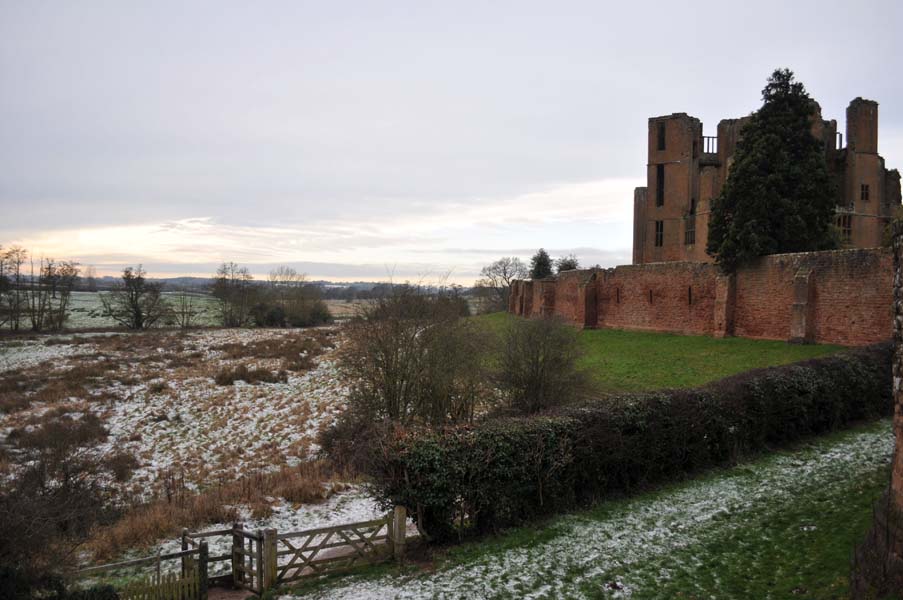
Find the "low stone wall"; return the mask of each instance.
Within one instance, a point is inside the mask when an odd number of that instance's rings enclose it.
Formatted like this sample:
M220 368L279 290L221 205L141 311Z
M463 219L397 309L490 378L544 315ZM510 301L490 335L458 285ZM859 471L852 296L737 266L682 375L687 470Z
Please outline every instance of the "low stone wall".
M508 312L529 317L557 315L582 328L613 328L841 344L854 346L865 345L889 339L892 334L892 297L893 259L890 251L883 249L854 249L838 251L772 255L740 268L734 275L726 276L714 264L689 262L652 263L603 269L569 271L545 280L514 282Z

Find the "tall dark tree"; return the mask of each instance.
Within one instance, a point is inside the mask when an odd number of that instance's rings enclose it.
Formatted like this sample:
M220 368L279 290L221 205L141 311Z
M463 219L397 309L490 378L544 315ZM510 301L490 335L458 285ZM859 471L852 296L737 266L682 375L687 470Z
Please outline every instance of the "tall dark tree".
M548 253L541 247L531 259L530 272L531 279L541 279L552 276L552 261Z
M832 226L835 204L835 184L828 169L822 141L812 135L812 120L819 117L816 103L789 69L778 69L772 74L763 92L763 105L743 128L725 186L712 203L707 250L725 271L731 272L740 264L756 257L769 254L832 249L837 243Z

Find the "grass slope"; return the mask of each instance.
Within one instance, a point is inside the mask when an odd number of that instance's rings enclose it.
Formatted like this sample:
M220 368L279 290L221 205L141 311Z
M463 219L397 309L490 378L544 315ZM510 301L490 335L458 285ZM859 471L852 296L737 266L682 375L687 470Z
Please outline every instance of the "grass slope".
M785 342L736 338L715 339L711 337L604 329L580 331L579 339L585 353L581 363L590 373L602 391L610 392L693 387L752 369L786 364L837 352L842 347L831 345L807 345L789 344ZM495 334L501 335L507 323L516 318L505 313L496 313L475 318Z
M887 483L893 437L889 419L849 431L813 440L790 451L782 451L733 468L714 471L700 477L631 498L605 502L588 511L556 518L542 525L517 529L496 537L450 549L434 573L396 572L384 567L366 574L340 580L312 581L297 592L307 598L619 598L792 598L829 599L846 597L852 548L863 538L871 515L871 506Z

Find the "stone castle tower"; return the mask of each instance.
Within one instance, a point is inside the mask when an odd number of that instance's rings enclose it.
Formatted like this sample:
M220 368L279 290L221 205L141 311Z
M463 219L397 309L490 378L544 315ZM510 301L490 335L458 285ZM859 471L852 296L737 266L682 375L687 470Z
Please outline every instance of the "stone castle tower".
M717 136L704 136L702 122L685 113L649 118L648 130L647 187L636 188L634 196L633 264L669 261L712 261L706 252L708 225L711 200L719 194L727 176L742 128L750 117L722 120L717 126ZM900 173L896 170L886 170L884 160L878 153L878 103L856 97L846 110L846 148L835 120L822 120L819 107L812 122L812 134L823 141L828 165L838 183L836 222L846 247L864 248L881 246L885 230L901 201Z

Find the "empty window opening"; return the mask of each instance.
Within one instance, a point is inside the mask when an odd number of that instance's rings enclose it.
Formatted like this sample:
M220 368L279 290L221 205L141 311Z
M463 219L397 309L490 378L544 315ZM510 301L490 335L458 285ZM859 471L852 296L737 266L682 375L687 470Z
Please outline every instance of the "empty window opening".
M836 224L840 232L842 241L846 242L850 242L852 238L852 215L847 214L837 216Z
M688 286L688 304L691 305L693 304L692 286Z
M620 302L620 289L618 288L616 288L616 303L619 304Z
M658 123L657 132L657 149L660 151L665 150L666 146L666 135L665 123Z
M867 184L861 184L861 200L865 202L869 201L869 185Z
M665 183L665 167L663 163L656 166L656 204L659 208L664 205Z
M687 217L685 224L685 236L684 243L688 246L696 244L695 231L695 216L691 215L692 216Z
M663 229L664 221L655 221L655 230L654 245L657 247L663 247Z
M648 295L649 303L652 304L653 302L653 294L652 290L649 290Z

